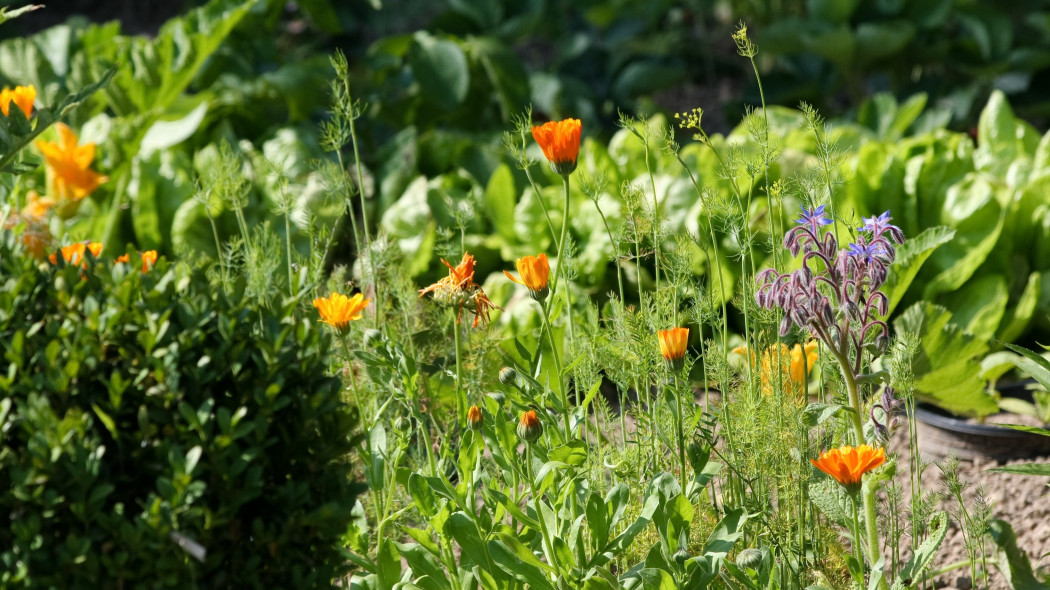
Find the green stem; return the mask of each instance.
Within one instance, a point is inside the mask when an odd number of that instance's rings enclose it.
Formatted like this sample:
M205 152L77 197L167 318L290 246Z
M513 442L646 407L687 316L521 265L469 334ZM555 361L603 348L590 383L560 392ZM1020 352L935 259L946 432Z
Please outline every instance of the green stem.
M555 569L559 569L558 564L554 559L554 553L550 533L547 528L540 505L542 500L536 492L535 483L535 478L533 472L531 443L526 443L526 468L529 487L532 497L537 520L539 522L543 545L543 550L546 556L548 564ZM564 580L560 575L558 578L558 588L565 588Z
M675 370L673 379L677 408L678 420L677 429L681 475L681 489L684 495L687 491L687 471L685 441L684 428L684 420L683 397L679 377Z
M544 325L546 329L549 344L552 351L552 357L554 361L558 384L562 385L563 367L560 355L557 350L555 339L547 305L540 303ZM565 441L568 442L572 437L571 424L569 416L570 413L567 386L560 387L563 409L562 413L565 433Z
M458 424L465 424L466 412L464 404L464 400L462 382L462 348L459 323L457 315L453 312L453 324L455 348L456 360L456 400Z

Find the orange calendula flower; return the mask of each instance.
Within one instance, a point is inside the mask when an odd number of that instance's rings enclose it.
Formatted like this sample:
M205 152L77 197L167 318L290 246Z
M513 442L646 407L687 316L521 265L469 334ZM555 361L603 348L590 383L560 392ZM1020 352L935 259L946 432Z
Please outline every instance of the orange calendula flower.
M535 140L542 150L555 172L562 175L569 175L575 170L580 146L581 129L582 125L580 119L567 119L557 122L550 122L532 128L532 134Z
M28 86L18 86L13 89L4 88L0 93L0 111L5 116L9 116L10 110L10 104L13 102L24 114L27 120L30 118L36 97L36 90L34 86L30 85Z
M47 180L50 194L57 200L59 215L64 218L70 217L75 213L81 199L90 194L109 178L92 171L90 167L95 155L95 143L79 144L79 139L74 131L62 123L55 124L59 137L59 142L36 141L35 144L44 156L47 167Z
M802 396L805 392L806 378L818 361L818 344L814 339L802 345L797 343L790 349L784 344L775 345L768 348L762 353L759 363L760 386L763 393L768 395L774 392L774 375L779 373L781 377L781 384L782 390L796 396ZM749 352L747 346L739 346L731 352L747 356L753 367L755 366L754 354ZM773 370L779 364L780 371Z
M865 443L855 448L851 446L844 446L826 451L817 459L810 459L811 463L817 468L831 476L850 491L857 491L864 474L876 468L885 461L885 450L881 448L873 448Z
M362 293L358 293L351 297L334 292L327 298L318 298L313 301L314 307L318 309L322 321L336 329L340 334L344 334L348 331L350 322L361 319L363 310L367 307L371 300L365 299Z
M684 364L684 357L688 340L689 329L684 327L678 327L670 329L658 331L658 335L661 353L665 361L672 370L680 370Z
M535 411L533 410L527 410L522 413L516 430L519 437L527 443L535 442L542 435L542 425Z
M449 269L449 276L444 277L437 282L419 290L420 298L428 293L433 293L433 298L444 306L458 306L457 324L460 320L464 306L476 314L472 327L476 327L480 320L490 321L490 309L501 309L490 301L480 286L473 281L475 260L471 254L465 252L459 264L454 266L442 258L441 262Z
M74 265L84 261L83 266L86 267L85 252L90 252L93 258L97 258L101 253L103 247L101 243L95 242L86 243L82 242L60 248L63 260L69 264ZM49 259L52 264L58 264L58 252L49 255Z
M517 278L504 269L503 273L513 282L526 286L529 290L531 295L536 301L541 302L545 300L549 292L548 284L550 272L550 266L545 253L541 253L537 256L526 256L516 261L516 267L521 278Z

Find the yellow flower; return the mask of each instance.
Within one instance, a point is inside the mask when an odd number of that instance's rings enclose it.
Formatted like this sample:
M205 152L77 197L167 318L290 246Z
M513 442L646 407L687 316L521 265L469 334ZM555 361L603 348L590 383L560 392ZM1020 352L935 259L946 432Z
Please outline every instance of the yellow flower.
M516 261L516 267L521 278L516 278L506 270L502 271L513 282L526 286L535 300L540 302L544 301L549 292L548 284L550 272L550 267L545 253L540 253L537 257L527 256Z
M361 319L363 310L367 307L371 300L364 298L361 292L351 297L333 292L329 298L318 298L313 301L314 307L318 309L322 321L333 327L341 334L345 334L349 327L349 322Z
M865 443L855 448L851 446L844 446L826 451L816 460L810 459L811 463L817 468L831 476L843 486L856 490L860 483L863 475L881 465L885 460L885 450L881 448L873 448Z
M580 119L567 119L557 122L550 122L532 128L532 135L555 171L562 175L567 175L575 170L580 146L581 129L582 125Z
M672 370L680 370L683 365L683 361L688 341L689 329L684 327L677 327L671 329L658 331L658 337L660 346L661 354L665 361Z
M81 199L90 194L109 178L92 171L90 167L95 155L95 143L79 144L79 139L74 131L61 122L55 125L59 135L59 142L36 141L35 144L44 156L47 167L49 193L57 200L59 207L59 215L67 219L75 213Z
M777 344L767 348L761 355L759 370L761 389L764 394L771 394L774 390L774 373L780 373L782 391L798 396L803 396L805 388L807 374L811 372L818 359L818 345L816 341L809 341L805 345L797 344L790 349L783 343L779 343L779 356ZM747 356L753 368L755 364L754 354L750 353L745 345L732 349L733 353L741 354ZM779 363L779 370L775 372L773 367Z
M34 86L31 85L27 86L17 86L13 90L5 88L0 92L0 111L5 116L9 116L10 110L10 105L13 101L24 114L27 120L30 118L33 107L36 97L36 90Z
M84 243L80 242L68 246L62 247L61 252L63 260L69 264L75 265L84 260L83 266L86 267L85 252L90 252L94 258L98 258L103 248L102 244L97 242ZM57 252L50 255L49 259L52 264L58 264Z

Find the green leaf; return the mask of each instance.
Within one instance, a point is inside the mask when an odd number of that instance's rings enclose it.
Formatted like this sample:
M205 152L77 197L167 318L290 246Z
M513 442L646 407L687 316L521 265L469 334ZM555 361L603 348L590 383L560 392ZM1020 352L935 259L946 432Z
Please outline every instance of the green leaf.
M1016 304L1010 305L1000 324L996 338L1006 342L1016 341L1026 330L1035 314L1042 292L1042 276L1040 272L1032 272L1022 293Z
M1029 349L1016 345L1008 343L1004 343L1005 347L1021 355L1020 357L1014 357L1010 359L1013 363L1019 369L1025 374L1039 382L1045 389L1050 390L1050 362L1039 354Z
M581 440L575 440L568 443L551 449L548 453L548 460L562 462L569 466L578 466L584 464L587 460L587 446L585 442Z
M891 314L906 292L924 263L938 247L951 241L955 234L955 230L946 226L935 226L924 230L918 235L907 239L897 250L897 259L893 265L883 289L889 300L888 313Z
M148 157L154 150L162 150L175 146L193 135L201 125L208 110L209 102L200 95L183 100L180 108L170 111L154 122L146 131L140 143L140 157Z
M749 518L749 516L742 507L726 513L709 536L704 548L704 554L724 558L732 549L738 539L742 536L744 531L743 527Z
M941 299L941 303L952 311L953 322L978 339L987 340L992 339L998 329L1009 299L1009 295L1005 278L998 274L985 274L973 278L956 291L947 294Z
M849 528L852 522L851 511L851 500L840 484L825 478L809 484L809 496L814 505L818 507L825 516L840 526Z
M932 561L945 537L948 529L948 517L945 512L939 511L932 515L929 526L929 534L902 569L898 577L903 580L917 581Z
M1048 590L1049 586L1038 581L1035 576L1030 562L1026 554L1018 548L1016 536L1010 524L1002 520L995 519L990 522L988 529L990 534L998 547L997 562L1000 571L1006 576L1008 586L1016 590Z
M436 224L428 200L429 189L426 177L420 176L405 190L400 199L384 212L380 225L383 231L398 244L401 252L406 254L406 271L413 277L425 271L431 264L433 257L433 249L436 238Z
M994 472L1019 474L1020 475L1043 476L1050 476L1050 463L1028 463L1024 464L1020 464L996 467L988 470Z
M487 217L492 223L494 228L499 235L509 242L517 241L514 225L515 211L517 192L512 171L506 164L501 164L491 176L482 197L482 201Z
M467 514L461 511L457 511L451 515L445 524L445 534L452 537L464 551L461 560L471 561L487 569L491 569L491 565L486 547L476 524Z
M442 109L451 110L463 102L467 95L470 81L470 72L466 55L456 42L437 39L428 33L421 31L413 35L413 42L409 52L409 64L424 96Z
M980 116L978 123L978 145L973 157L977 170L987 173L997 178L1005 177L1008 167L1023 153L1023 147L1020 143L1016 132L1018 123L1004 93L999 90L994 90Z
M945 246L937 249L933 256L935 267L942 270L925 286L924 297L929 299L939 293L953 291L961 287L984 262L999 240L1005 221L1005 211L997 200L994 187L984 178L971 173L964 180L949 187L942 209L941 220L957 230L954 241Z
M678 590L674 580L666 570L654 568L642 568L629 576L640 580L643 590Z
M998 412L998 406L994 398L985 389L985 383L981 376L981 367L978 359L988 350L988 344L966 333L952 321L952 314L946 309L927 302L919 302L907 309L895 322L897 332L911 332L920 338L920 348L911 362L916 380L916 387L920 397L956 414L971 416L984 416Z
M547 577L547 573L554 573L553 568L539 561L532 552L513 535L505 533L498 533L496 539L490 540L487 545L490 556L497 566L509 575L533 588L549 590L554 590L554 586Z

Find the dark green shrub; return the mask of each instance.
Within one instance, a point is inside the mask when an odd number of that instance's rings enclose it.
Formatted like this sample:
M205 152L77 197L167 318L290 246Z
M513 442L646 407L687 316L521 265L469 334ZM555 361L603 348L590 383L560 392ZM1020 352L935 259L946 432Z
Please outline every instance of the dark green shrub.
M357 418L341 400L341 383L327 374L329 339L320 323L303 317L295 301L265 305L218 288L199 271L180 273L163 261L146 274L137 265L114 264L108 252L85 267L39 265L23 256L10 233L0 238L0 346L5 362L0 378L0 588L327 588L346 566L339 540L346 531L359 486L350 480L349 454L356 442L351 433ZM194 542L208 550L202 561L190 555Z

